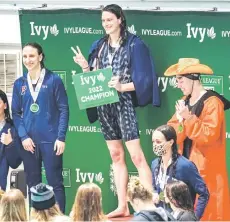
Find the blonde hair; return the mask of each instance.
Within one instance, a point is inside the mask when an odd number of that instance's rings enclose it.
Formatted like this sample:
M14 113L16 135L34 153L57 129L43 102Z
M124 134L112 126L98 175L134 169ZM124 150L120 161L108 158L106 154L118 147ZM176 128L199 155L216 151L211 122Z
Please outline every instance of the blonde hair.
M3 194L1 199L0 216L0 221L27 221L27 215L26 211L25 200L24 196L20 190L16 189L11 189Z
M55 216L52 220L52 222L72 222L72 219L69 217L65 215L60 216L59 214L59 216Z
M102 208L102 202L101 191L100 187L93 183L86 183L81 185L78 189L72 209L71 216L74 222L75 221L102 221L107 219L104 214Z
M2 198L2 197L5 192L4 191L0 189L0 202Z
M144 187L139 178L140 177L134 176L132 176L129 181L127 191L127 196L129 201L133 202L134 199L139 199L144 202L152 201L153 196L152 192L145 187Z
M56 203L55 205L48 209L42 210L36 210L36 209L32 207L31 210L30 219L34 221L49 221L54 220L52 219L56 216L61 216L63 215L61 211L60 210L59 206Z

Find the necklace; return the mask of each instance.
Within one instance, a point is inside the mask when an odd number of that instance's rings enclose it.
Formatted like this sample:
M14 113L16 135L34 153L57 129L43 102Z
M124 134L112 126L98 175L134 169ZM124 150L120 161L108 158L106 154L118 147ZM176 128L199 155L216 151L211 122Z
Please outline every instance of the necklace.
M119 42L121 37L119 37L115 44L114 43L112 47L111 40L111 38L109 38L108 43L108 53L109 65L112 66L112 62L114 57L120 46ZM114 45L115 45L117 46L114 47Z

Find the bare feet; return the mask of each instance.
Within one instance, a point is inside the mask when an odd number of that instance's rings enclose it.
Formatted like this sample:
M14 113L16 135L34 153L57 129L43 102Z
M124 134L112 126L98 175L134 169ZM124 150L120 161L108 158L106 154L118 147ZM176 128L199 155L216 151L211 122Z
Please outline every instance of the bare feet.
M107 215L108 218L122 217L126 217L131 215L130 214L128 206L124 207L126 208L119 208L119 207L113 211L108 214Z

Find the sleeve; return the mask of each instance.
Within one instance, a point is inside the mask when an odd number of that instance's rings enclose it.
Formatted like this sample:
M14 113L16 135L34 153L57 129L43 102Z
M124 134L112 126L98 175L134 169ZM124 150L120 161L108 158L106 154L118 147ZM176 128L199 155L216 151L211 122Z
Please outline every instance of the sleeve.
M60 113L59 119L58 132L58 140L65 142L66 135L68 127L69 117L69 110L68 99L64 85L61 79L58 75L55 75L54 90L54 92L55 98L59 113Z
M215 141L220 137L221 127L223 122L224 116L224 110L223 105L219 99L215 97L210 97L205 103L204 108L201 114L201 117L197 117L196 115L191 115L191 118L188 119L184 121L185 128L186 134L190 139L195 141L199 145L207 145L211 144Z
M188 211L187 213L185 210L185 214L184 212L178 219L177 217L178 221L198 221L197 217L195 216L194 212Z
M29 137L26 130L24 125L23 118L22 103L21 105L22 100L19 89L20 85L19 80L16 80L14 84L13 90L12 103L12 111L13 121L19 136L21 138L21 142L22 141L28 138L30 138Z
M93 64L94 62L94 60L96 56L97 51L96 53L95 50L97 50L97 47L100 41L101 40L98 40L94 41L89 50L88 63L90 67L91 70L95 64Z
M158 163L158 158L157 158L153 160L151 164L152 179L152 183L153 189L156 193L157 192L156 188L155 173L156 168Z
M201 218L208 203L209 197L209 192L207 187L204 181L200 175L197 168L193 162L189 161L189 164L186 170L184 170L187 176L186 176L188 183L198 195L198 199L196 208L195 213L198 219L200 219Z
M96 40L91 46L89 52L88 61L89 67L90 65L90 70L93 70L95 63L94 65L94 60L96 56L96 54L95 50L96 50L100 40ZM87 108L86 111L87 116L89 121L91 124L98 120L97 108L95 107L90 107L92 108Z
M5 146L5 150L6 158L8 163L11 168L16 169L22 162L22 160L20 154L20 149L22 149L22 146L21 141L14 127L11 128L11 133L13 141L9 144L10 145Z
M172 118L168 121L167 125L168 125L172 126L175 130L177 134L177 144L179 144L183 143L187 136L185 132L187 131L185 131L185 127L182 121L183 126L183 130L181 133L179 130L179 126L180 124L176 116L176 114L174 114Z
M148 48L144 43L143 41L138 38L135 38L137 39L130 44L131 50L130 58L131 66L131 72L132 80L134 84L136 94L139 106L144 106L150 103L154 106L160 106L160 97L158 84L157 77L154 64Z

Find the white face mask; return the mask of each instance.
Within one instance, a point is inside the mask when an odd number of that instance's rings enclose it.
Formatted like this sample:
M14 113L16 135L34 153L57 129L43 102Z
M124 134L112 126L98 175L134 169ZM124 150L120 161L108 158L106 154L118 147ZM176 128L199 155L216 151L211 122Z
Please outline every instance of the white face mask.
M164 156L166 154L167 150L166 147L167 149L167 142L162 144L157 144L153 143L153 152L156 154L154 155L160 156Z

